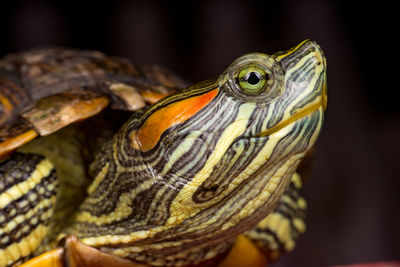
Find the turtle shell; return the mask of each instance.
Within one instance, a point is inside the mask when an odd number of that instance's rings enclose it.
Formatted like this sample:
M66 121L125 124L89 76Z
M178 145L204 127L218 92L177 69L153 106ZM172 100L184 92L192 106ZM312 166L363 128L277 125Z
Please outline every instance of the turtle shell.
M83 120L97 114L108 106L113 109L134 111L154 102L178 89L185 87L186 83L180 78L165 68L158 65L150 65L136 66L126 59L108 56L100 52L60 48L42 48L16 54L12 54L0 59L0 158L36 137L48 135L74 122Z

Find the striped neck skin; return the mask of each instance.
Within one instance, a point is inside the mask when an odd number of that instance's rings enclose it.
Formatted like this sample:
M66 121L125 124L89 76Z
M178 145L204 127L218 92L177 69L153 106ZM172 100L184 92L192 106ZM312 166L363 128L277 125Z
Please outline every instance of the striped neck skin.
M293 49L273 55L254 53L240 57L217 79L200 83L168 97L132 117L97 158L94 164L97 175L89 189L87 198L81 207L72 230L85 243L110 253L152 265L165 266L185 265L211 258L227 249L237 235L253 227L271 211L284 192L299 162L315 142L322 126L323 112L326 106L326 65L324 57L318 45L311 41L305 41Z

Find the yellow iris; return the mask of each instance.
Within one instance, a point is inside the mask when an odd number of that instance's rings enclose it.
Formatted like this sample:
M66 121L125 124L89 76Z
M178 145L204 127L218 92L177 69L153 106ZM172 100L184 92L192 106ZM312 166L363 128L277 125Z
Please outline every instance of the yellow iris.
M250 94L256 94L261 92L265 89L267 81L268 76L263 68L261 68L258 66L249 66L240 70L237 77L238 84L242 91L243 90L245 93Z

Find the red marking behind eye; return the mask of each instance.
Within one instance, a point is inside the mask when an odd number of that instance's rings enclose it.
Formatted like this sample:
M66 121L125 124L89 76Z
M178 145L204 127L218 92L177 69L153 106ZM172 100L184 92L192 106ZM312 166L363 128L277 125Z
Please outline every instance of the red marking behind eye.
M190 118L211 102L213 98L217 95L219 89L215 89L202 95L196 96L179 101L166 106L158 110L148 117L142 126L136 131L131 134L131 143L133 147L142 151L147 151L153 148L159 140L163 132L171 127L184 122Z

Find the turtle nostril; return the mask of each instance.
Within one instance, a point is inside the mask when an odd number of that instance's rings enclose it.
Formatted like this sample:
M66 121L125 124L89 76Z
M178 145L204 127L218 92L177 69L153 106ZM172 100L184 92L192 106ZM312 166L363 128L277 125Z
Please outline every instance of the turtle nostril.
M323 55L320 53L316 51L313 56L314 58L315 64L319 66L323 63Z

